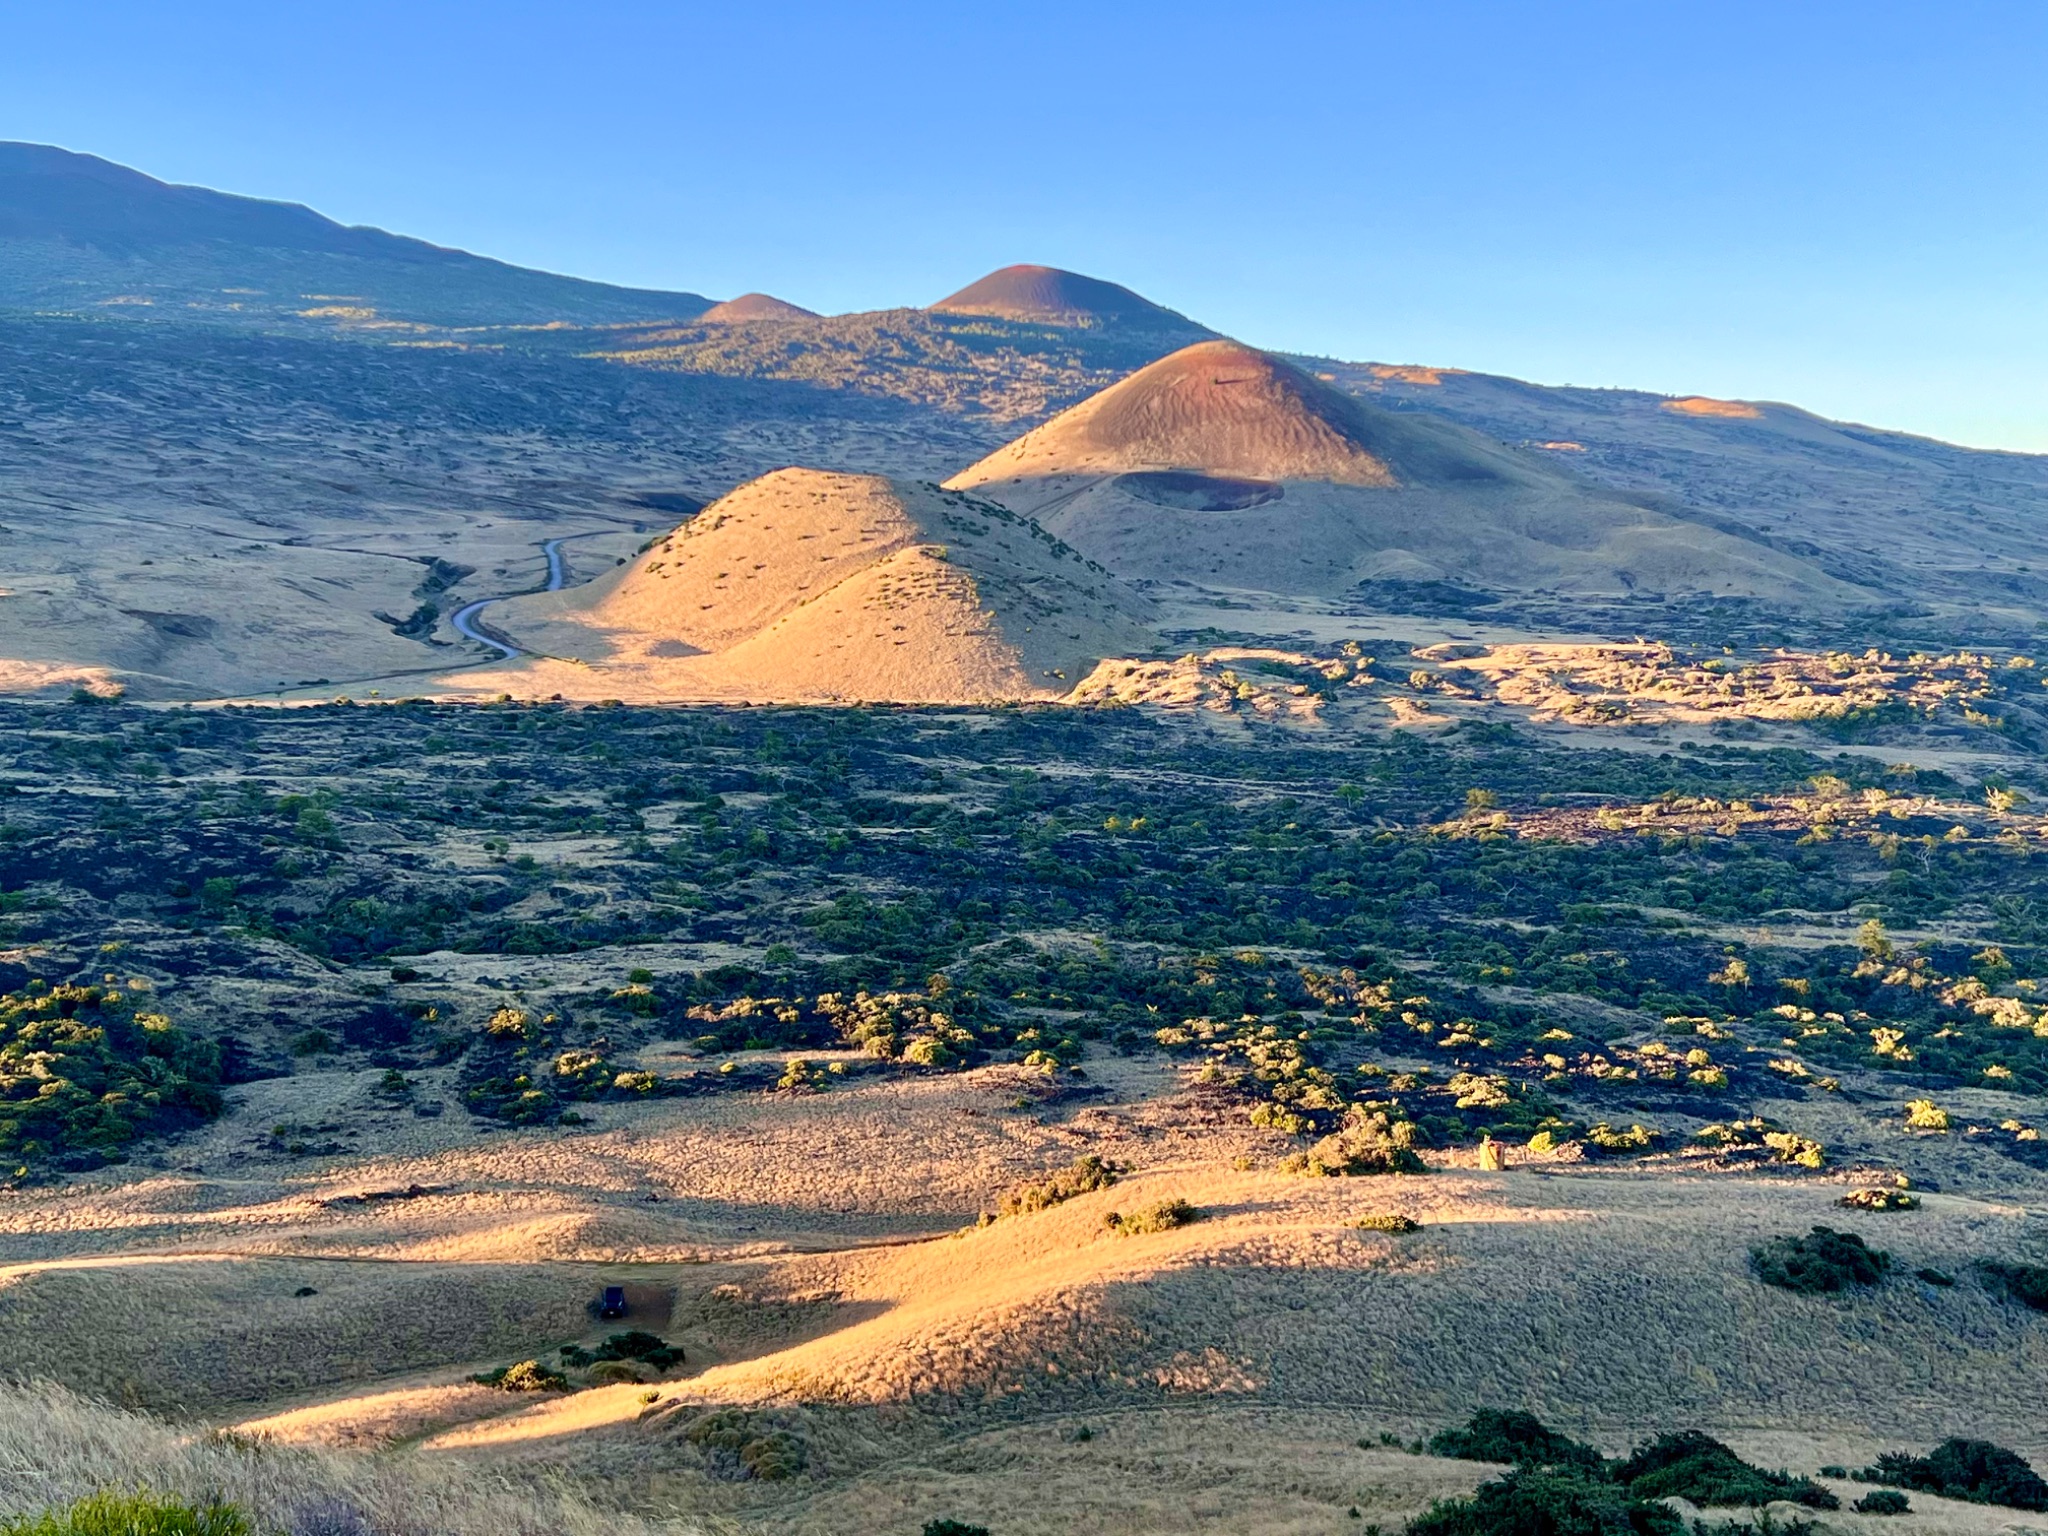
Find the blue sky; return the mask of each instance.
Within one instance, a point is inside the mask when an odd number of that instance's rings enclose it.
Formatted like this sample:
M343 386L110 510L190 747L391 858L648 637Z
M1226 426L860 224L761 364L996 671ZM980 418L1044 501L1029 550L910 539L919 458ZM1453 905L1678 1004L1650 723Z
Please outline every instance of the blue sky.
M310 203L322 211L557 271L723 297L757 287L825 311L928 302L1001 263L1035 260L1109 277L1255 344L1348 357L1464 366L1540 380L1788 400L1826 413L1973 443L2048 450L2048 5L2017 4L1311 3L748 5L354 3L342 6L0 0L0 136L64 144L177 180Z

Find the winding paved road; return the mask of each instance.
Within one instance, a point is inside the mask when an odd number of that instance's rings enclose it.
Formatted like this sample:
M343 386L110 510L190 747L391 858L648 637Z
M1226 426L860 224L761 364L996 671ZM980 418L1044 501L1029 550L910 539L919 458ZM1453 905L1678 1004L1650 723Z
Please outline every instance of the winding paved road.
M485 608L505 596L525 594L505 594L471 602L455 612L450 621L455 630L464 637L500 651L502 660L513 659L526 653L508 639L482 625L477 617ZM544 541L542 547L547 563L547 579L540 591L558 591L567 584L568 568L561 547L568 537L581 537L587 535L573 535Z

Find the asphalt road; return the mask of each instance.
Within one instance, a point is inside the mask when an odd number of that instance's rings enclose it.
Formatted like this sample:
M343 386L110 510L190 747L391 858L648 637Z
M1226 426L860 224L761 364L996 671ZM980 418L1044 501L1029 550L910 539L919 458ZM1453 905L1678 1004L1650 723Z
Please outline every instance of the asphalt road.
M492 597L475 601L456 611L450 621L455 630L465 638L490 647L502 653L502 659L512 659L526 653L507 638L483 625L478 617L484 609L502 598ZM544 541L541 547L548 563L545 586L537 590L558 591L566 585L568 573L561 546L566 540L558 538Z

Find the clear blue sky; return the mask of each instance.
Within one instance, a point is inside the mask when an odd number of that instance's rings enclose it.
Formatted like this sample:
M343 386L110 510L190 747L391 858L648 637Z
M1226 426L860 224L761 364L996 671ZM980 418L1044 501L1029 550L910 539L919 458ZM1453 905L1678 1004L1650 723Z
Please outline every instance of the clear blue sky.
M1541 380L1787 400L1835 415L1987 445L2048 449L2048 4L2030 3L1415 3L926 4L356 3L337 5L0 0L0 137L61 143L180 181L309 203L327 213L558 271L723 297L758 287L826 311L928 302L998 264L1036 260L1111 278L1258 345L1351 357L1465 366Z

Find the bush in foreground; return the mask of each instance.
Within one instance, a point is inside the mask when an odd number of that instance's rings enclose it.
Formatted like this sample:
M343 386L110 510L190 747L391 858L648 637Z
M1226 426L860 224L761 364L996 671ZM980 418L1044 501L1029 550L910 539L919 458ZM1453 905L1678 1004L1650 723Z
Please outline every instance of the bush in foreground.
M1806 1294L1837 1292L1849 1286L1871 1286L1880 1282L1891 1263L1889 1253L1870 1249L1859 1235L1816 1225L1806 1237L1780 1236L1752 1251L1752 1264L1759 1279L1770 1285Z
M1898 1515L1910 1512L1910 1502L1904 1494L1892 1489L1877 1489L1857 1501L1852 1507L1856 1512L1875 1515Z

